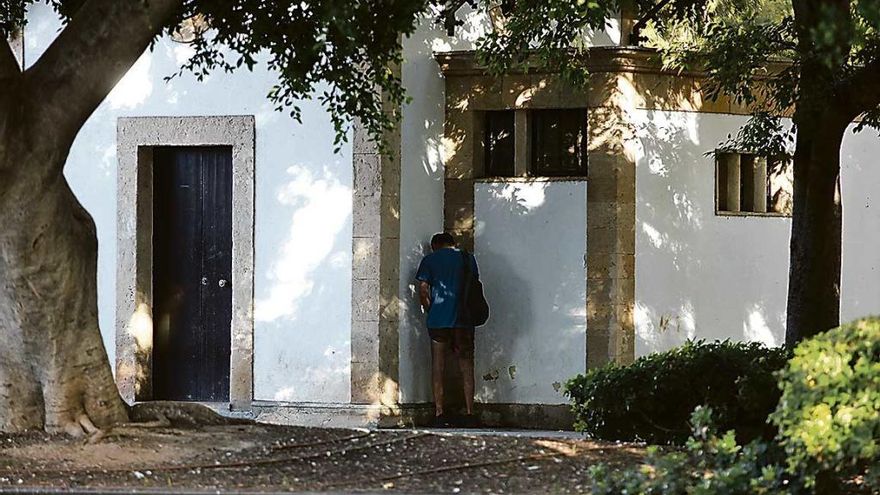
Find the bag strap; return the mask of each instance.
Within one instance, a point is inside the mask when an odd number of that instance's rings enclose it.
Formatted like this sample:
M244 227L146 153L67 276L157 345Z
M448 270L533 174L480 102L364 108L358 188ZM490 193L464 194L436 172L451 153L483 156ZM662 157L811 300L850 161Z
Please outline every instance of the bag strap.
M458 306L459 316L463 315L469 315L469 309L467 305L471 289L472 281L472 272L470 264L469 254L466 249L461 248L461 253L463 276L461 282L461 296L458 302Z
M460 251L462 259L463 265L463 270L466 277L470 275L472 271L470 265L470 257L468 252L466 249L462 248Z

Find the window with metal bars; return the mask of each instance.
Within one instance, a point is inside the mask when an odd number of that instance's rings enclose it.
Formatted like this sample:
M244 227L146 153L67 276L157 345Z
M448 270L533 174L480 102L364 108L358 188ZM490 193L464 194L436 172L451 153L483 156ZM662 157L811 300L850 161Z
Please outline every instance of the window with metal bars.
M793 182L791 163L787 157L768 157L751 153L720 152L716 154L716 214L766 214L786 216L791 214Z

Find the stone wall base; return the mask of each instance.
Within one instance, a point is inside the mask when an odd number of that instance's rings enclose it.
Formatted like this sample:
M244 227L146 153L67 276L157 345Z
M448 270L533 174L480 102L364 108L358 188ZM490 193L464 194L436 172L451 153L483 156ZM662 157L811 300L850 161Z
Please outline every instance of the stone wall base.
M342 403L280 403L268 401L254 401L249 412L240 411L232 412L220 405L208 404L220 414L251 419L264 423L288 425L342 428L413 428L427 425L433 417L433 405L429 403L409 404L397 406L365 405ZM477 412L484 427L535 429L546 430L573 430L574 417L568 405L520 404L476 404Z

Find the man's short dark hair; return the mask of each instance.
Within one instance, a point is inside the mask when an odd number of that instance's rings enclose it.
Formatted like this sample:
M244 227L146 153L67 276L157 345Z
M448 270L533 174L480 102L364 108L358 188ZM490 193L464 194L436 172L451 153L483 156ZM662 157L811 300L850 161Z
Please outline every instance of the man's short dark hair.
M440 245L455 246L455 239L450 233L446 232L442 232L434 235L431 240L431 246Z

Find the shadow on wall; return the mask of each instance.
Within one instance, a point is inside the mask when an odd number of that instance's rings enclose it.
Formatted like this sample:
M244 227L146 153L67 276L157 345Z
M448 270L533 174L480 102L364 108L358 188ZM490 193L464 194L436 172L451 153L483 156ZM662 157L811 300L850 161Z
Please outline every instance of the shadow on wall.
M685 112L637 111L633 118L639 149L637 162L636 285L636 353L641 355L674 347L691 338L759 341L770 346L783 344L788 267L789 218L716 216L715 211L715 159L705 155L746 122L746 117Z
M273 190L277 204L272 210L272 215L285 237L274 246L272 262L265 269L266 283L262 286L255 303L255 321L260 335L255 340L255 369L261 372L255 375L255 397L259 399L293 402L309 401L324 402L346 402L350 396L350 340L348 310L351 302L344 297L350 293L351 255L351 186L342 183L327 167L320 174L298 165L286 169L286 179ZM341 168L351 166L341 160L334 165ZM327 308L340 308L344 311L335 310L329 318Z
M528 383L529 377L518 376L518 357L529 349L523 345L529 329L534 327L534 308L525 301L532 301L532 288L528 281L519 276L515 267L509 263L503 246L493 246L489 242L486 247L480 246L479 253L480 260L487 260L482 265L486 296L492 306L492 320L484 327L476 330L475 341L475 370L476 394L479 401L484 403L511 402L506 395L517 389L519 383ZM503 278L492 276L499 273L504 274Z
M426 402L431 400L431 387L430 376L431 364L430 341L425 323L425 315L420 305L418 289L415 278L418 266L422 258L431 252L429 241L417 245L407 252L400 268L407 270L401 273L402 282L406 289L402 296L401 307L400 342L401 384L402 402ZM403 373L407 368L409 373Z

